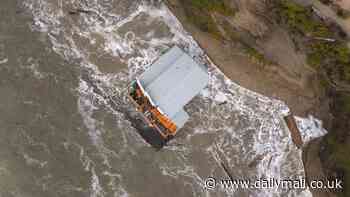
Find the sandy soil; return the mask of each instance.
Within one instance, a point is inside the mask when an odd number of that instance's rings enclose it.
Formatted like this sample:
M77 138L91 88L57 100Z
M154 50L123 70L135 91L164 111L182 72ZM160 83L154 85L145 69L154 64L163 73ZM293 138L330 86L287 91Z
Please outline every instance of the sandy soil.
M293 44L288 37L287 33L283 30L278 28L269 29L269 36L259 41L258 45L263 49L266 56L279 64L275 65L264 66L254 61L243 52L241 48L236 47L234 44L221 41L215 39L208 34L199 30L188 22L185 18L184 14L177 2L173 0L169 3L172 10L177 16L184 26L193 36L219 68L231 79L242 86L265 95L283 100L287 103L295 114L301 116L306 116L311 113L319 118L323 118L321 114L328 114L326 109L320 106L328 106L323 104L324 101L315 74L305 63L305 57L301 54L296 53ZM243 23L246 28L253 28L255 25L250 25L245 22L240 22L237 26L242 26ZM249 22L254 23L253 17L249 17ZM264 29L260 24L259 29ZM245 20L242 16L241 20ZM250 32L258 32L253 30Z
M193 36L214 62L229 78L247 88L265 95L283 100L287 103L292 111L297 115L305 116L311 114L323 120L327 120L329 116L328 100L320 87L315 71L306 64L306 56L297 52L293 43L285 30L277 27L266 29L261 24L258 26L247 24L247 22L256 23L250 14L240 14L240 20L244 20L244 16L247 16L247 20L242 22L236 23L237 28L242 27L249 31L249 28L259 28L248 32L258 37L267 32L267 36L263 36L256 44L263 51L265 56L270 60L277 63L275 65L263 66L253 61L242 52L242 50L236 47L231 43L226 43L215 39L206 33L200 31L188 22L185 17L180 5L178 5L176 0L172 0L171 9L177 16L184 26ZM311 143L304 149L304 163L306 174L309 180L324 178L321 161L319 159L319 140ZM332 194L326 191L312 190L313 196L324 197L332 197ZM249 8L244 8L244 1L237 1L241 2L239 6L246 12ZM340 25L350 27L350 22L342 21ZM333 15L327 10L327 15ZM322 5L317 4L321 10ZM327 126L327 121L324 125Z
M325 17L331 20L336 22L347 34L350 38L350 19L344 19L339 17L331 7L321 3L320 1L316 0L303 0L304 3L312 5L315 8ZM350 1L346 0L341 0L337 2L342 8L346 9L350 9Z
M340 5L343 9L350 10L350 1L348 0L337 0L336 3Z

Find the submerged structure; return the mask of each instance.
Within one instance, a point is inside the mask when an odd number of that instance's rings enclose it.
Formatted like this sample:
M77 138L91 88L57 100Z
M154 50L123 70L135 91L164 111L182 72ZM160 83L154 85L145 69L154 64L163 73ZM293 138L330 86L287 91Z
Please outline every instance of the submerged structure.
M143 131L139 131L148 143L157 148L163 147L169 140L173 138L189 119L189 115L184 110L184 106L194 98L202 89L206 87L209 81L209 76L206 68L202 65L197 64L194 60L179 48L175 46L162 56L147 70L138 78L132 82L128 89L128 95L136 107L137 111L141 114L147 127Z

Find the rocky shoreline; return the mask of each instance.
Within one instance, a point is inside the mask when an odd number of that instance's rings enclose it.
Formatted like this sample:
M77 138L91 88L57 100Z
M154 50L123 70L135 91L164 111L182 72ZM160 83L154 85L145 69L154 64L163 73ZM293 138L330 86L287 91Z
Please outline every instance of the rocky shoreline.
M349 175L347 161L338 149L347 149L349 142L349 112L346 106L350 106L347 93L338 90L339 86L334 85L334 81L339 81L343 84L350 83L343 77L338 77L347 71L343 70L335 77L327 72L327 64L343 65L348 66L348 57L349 53L347 48L342 48L342 43L348 42L349 33L345 27L344 18L340 18L341 24L329 16L328 10L323 10L318 1L299 1L293 2L272 0L263 2L259 1L223 0L213 4L205 4L206 1L193 1L197 3L204 2L203 5L192 3L186 4L180 0L166 0L167 5L220 69L230 78L234 81L245 87L268 96L283 100L289 105L293 113L300 116L305 116L311 114L322 120L329 133L326 137L312 141L303 148L304 164L307 178L311 180L316 178L329 179L341 178L345 183L344 191L312 191L315 196L345 196L349 193L347 180ZM322 46L334 46L335 56L324 56L319 48L309 47L310 43ZM289 17L299 17L301 23L291 21ZM317 65L324 66L320 68L311 65L314 60ZM337 44L324 44L324 42L333 42ZM321 61L314 56L321 55ZM222 10L223 5L230 8ZM191 11L191 17L186 13ZM322 60L328 58L327 63ZM199 18L203 21L196 22Z

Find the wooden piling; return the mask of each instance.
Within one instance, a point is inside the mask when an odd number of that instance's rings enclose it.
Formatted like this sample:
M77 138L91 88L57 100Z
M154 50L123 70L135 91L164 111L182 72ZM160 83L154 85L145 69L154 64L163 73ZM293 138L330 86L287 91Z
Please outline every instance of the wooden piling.
M296 121L292 113L290 113L290 114L284 117L284 121L286 122L287 126L288 127L291 134L292 140L295 145L299 148L302 148L303 144L302 138L299 130L297 126Z

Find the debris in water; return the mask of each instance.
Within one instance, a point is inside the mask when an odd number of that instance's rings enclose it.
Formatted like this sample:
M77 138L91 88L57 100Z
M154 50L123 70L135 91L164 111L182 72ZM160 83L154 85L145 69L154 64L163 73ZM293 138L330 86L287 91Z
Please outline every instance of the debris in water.
M78 8L79 9L72 9L67 12L71 15L77 15L81 13L88 14L92 13L92 11L82 9Z
M295 145L299 148L301 148L303 145L303 141L299 130L297 126L296 121L292 113L289 113L288 115L284 117L284 119L288 127L291 134L292 140Z
M136 106L137 110L144 121L145 125L148 125L147 132L141 132L142 137L153 146L157 148L163 147L167 142L173 138L189 119L189 115L184 111L183 107L197 95L209 82L209 75L205 67L196 63L180 49L175 46L151 66L151 68L142 74L139 79L134 80L128 89L128 95L133 104Z

